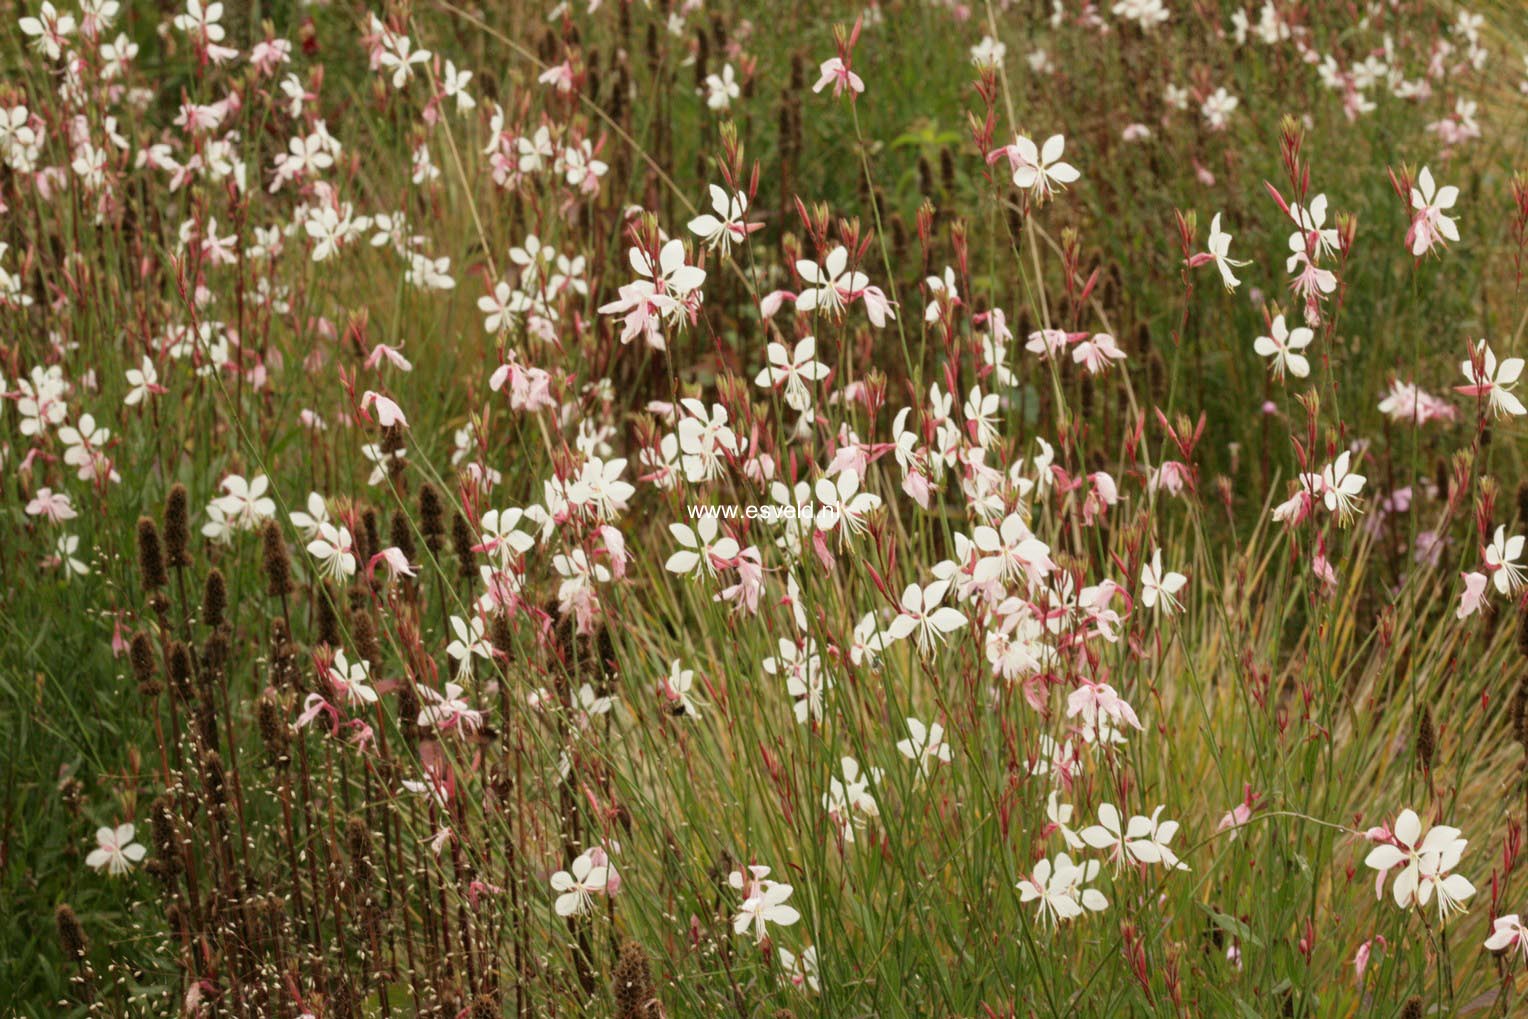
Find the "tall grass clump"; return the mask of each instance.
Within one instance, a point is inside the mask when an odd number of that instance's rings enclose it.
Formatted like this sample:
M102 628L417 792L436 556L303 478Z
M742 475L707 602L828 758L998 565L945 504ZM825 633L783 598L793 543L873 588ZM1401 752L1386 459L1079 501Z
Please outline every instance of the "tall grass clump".
M14 1015L334 1017L1154 1017L1519 1015L1528 959L1522 832L1528 816L1528 449L1525 427L1528 45L1514 4L890 0L864 5L668 0L520 4L27 2L9 7L0 46L0 812L0 1008Z

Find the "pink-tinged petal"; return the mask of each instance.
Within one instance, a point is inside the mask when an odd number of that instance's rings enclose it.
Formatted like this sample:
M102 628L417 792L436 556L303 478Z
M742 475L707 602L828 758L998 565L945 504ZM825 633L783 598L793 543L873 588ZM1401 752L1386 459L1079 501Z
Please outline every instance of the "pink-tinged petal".
M1421 820L1414 810L1408 808L1403 810L1397 818L1393 831L1400 844L1410 847L1415 847L1422 834Z

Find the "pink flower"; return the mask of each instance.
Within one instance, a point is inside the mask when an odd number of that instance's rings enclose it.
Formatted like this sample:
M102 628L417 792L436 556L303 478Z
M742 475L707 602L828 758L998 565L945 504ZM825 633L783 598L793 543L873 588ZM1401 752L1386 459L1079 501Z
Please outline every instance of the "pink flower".
M1464 585L1460 603L1456 613L1456 618L1462 620L1477 612L1485 604L1488 578L1485 574L1478 572L1462 574Z
M407 429L408 423L399 405L388 397L369 390L362 395L361 408L363 415L370 408L375 408L378 422L384 429L399 425Z
M38 489L34 497L26 506L26 514L33 516L43 516L53 523L57 523L77 517L77 513L72 506L68 493L56 493L46 486Z
M833 94L836 99L847 88L856 94L862 94L864 90L863 80L849 68L842 58L834 57L823 62L820 66L820 77L813 87L813 93L819 93L829 84L833 84Z
M119 876L128 873L146 854L146 848L134 842L135 826L129 822L114 828L102 827L96 832L97 848L86 857L86 865L99 872L104 869L112 876Z

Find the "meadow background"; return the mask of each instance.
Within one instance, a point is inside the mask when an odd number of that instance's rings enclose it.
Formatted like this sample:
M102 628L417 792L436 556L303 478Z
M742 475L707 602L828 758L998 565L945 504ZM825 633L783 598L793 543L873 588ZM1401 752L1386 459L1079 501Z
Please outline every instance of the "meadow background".
M1520 859L1528 786L1528 620L1518 568L1528 519L1525 419L1472 391L1462 363L1527 354L1528 15L1517 2L807 3L151 4L0 5L0 989L0 1009L15 1015L1201 1016L1516 1015L1528 955ZM1375 896L1374 848L1400 844L1405 810L1463 833L1406 858L1437 879L1422 902ZM826 500L850 518L810 525L725 521L705 556L674 562L702 525L689 508ZM622 293L670 237L704 282L670 271L656 326L624 343ZM1457 193L1458 239L1411 247L1421 168ZM1254 345L1277 316L1312 329L1308 375L1277 375ZM1055 135L1077 177L1046 194L1001 147ZM804 311L805 272L842 244L862 281ZM815 337L805 396L756 376ZM1365 482L1350 508L1309 480L1345 454ZM915 621L903 589L948 582L943 623ZM1292 254L1334 274L1309 305L1290 289ZM749 197L734 233L689 226L740 191ZM1238 286L1202 258L1217 213ZM1151 823L1108 843L1103 806ZM1122 358L1087 366L1072 351L1102 335ZM1321 195L1326 221L1300 223L1283 207ZM131 822L135 852L91 857ZM1045 888L1063 853L1089 867ZM864 84L835 96L834 57Z

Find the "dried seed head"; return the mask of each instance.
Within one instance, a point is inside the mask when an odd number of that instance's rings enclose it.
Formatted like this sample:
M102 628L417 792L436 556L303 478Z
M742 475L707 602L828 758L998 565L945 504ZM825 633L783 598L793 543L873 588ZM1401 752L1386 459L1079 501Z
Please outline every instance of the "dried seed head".
M257 705L257 723L266 752L268 765L279 771L286 768L290 761L288 750L288 731L283 722L280 704L274 691L268 690L261 695Z
M268 520L262 531L263 571L267 581L267 593L272 597L279 598L284 596L292 590L290 563L286 546L279 526L275 520Z
M83 928L72 908L67 904L60 904L55 910L55 919L61 945L67 959L77 962L83 961L88 949L88 941Z
M223 670L229 656L229 640L226 629L220 627L208 635L202 647L201 662L202 666L201 677L205 695L210 696L216 692L223 677Z
M333 648L339 648L342 644L339 621L329 591L324 588L316 588L314 594L317 613L317 626L316 643L326 644Z
M1528 603L1525 603L1519 611L1518 626L1516 636L1516 642L1519 652L1528 658Z
M426 483L421 487L419 499L420 519L420 530L425 539L426 546L433 555L438 555L443 545L444 527L444 510L439 495L432 485Z
M371 665L374 670L380 671L383 666L382 648L378 640L375 626L370 615L364 611L352 612L350 623L351 635L357 650L361 657Z
M194 716L197 726L198 739L203 747L214 748L218 745L218 718L215 702L211 696L204 696L194 705Z
M162 690L162 685L157 676L153 643L146 633L140 632L134 635L129 646L129 659L140 694L147 698L157 697Z
M405 513L397 512L391 517L390 526L390 544L401 552L408 561L414 562L416 558L416 550L411 522Z
M360 518L361 525L355 537L357 560L363 564L368 562L381 550L376 509L368 506L362 512Z
M137 525L137 538L138 562L141 582L145 592L153 592L167 586L168 580L159 530L154 521L148 516L139 517Z
M284 619L278 618L273 621L271 641L271 684L279 690L299 691L301 683L301 669L298 659L298 649L291 640L289 630Z
M508 614L504 612L499 612L490 617L489 628L489 638L494 650L507 659L510 655L513 647L513 630L510 624Z
M214 810L225 811L228 805L225 767L220 755L216 750L209 750L203 754L201 759L204 782L209 803Z
M616 1004L616 1019L645 1019L659 1014L661 1007L658 1002L647 957L642 949L636 942L628 940L622 944L617 960L612 971L612 994Z
M62 780L58 787L61 800L67 810L73 815L78 816L82 809L84 797L84 785L78 778L71 776Z
M1433 719L1429 708L1423 704L1418 723L1416 737L1416 750L1417 756L1425 771L1431 772L1436 749L1436 736Z
M205 625L215 630L220 628L226 623L227 595L226 581L221 571L214 567L208 574L205 582L202 609L202 618Z
M466 519L459 513L453 514L452 534L453 546L463 579L471 580L475 571L475 561L472 549L476 542L473 532Z
M358 889L367 889L371 883L373 872L371 864L371 834L363 818L359 817L352 817L347 824L347 838L351 861L351 876L353 885Z
M1417 996L1413 996L1407 1000L1401 1012L1401 1019L1423 1019L1424 1013L1423 1003L1421 998Z
M183 568L191 565L189 550L189 519L188 494L184 485L177 483L170 490L167 496L164 509L164 548L167 565L171 568Z
M1513 699L1511 720L1513 736L1523 748L1525 755L1528 755L1528 672L1519 681L1518 687Z
M178 640L171 643L167 660L167 670L172 690L182 701L188 701L192 696L192 685L193 669L192 660L188 647Z
M150 810L150 834L156 855L162 858L179 860L179 841L176 831L174 807L168 794L162 794L153 801Z
M417 743L421 734L417 721L422 707L413 685L406 683L398 688L398 715L399 727L405 741L412 745Z

